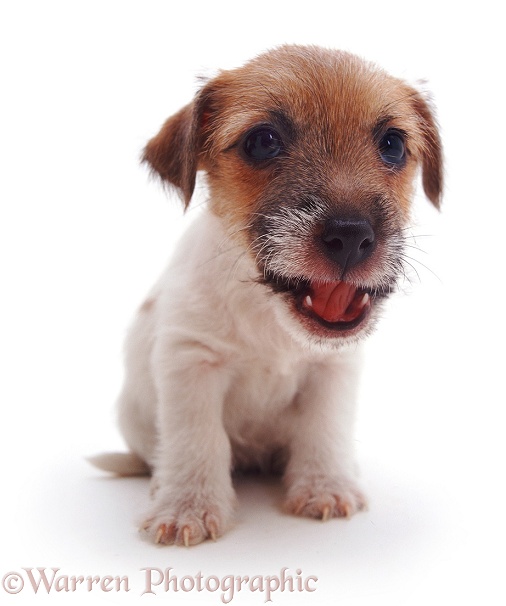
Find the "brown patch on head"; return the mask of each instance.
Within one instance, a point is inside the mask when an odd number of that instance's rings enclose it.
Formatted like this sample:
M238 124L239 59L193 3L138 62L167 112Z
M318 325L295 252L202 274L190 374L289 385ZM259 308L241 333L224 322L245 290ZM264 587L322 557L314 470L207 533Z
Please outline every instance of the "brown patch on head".
M160 133L146 145L143 159L167 182L179 188L187 206L193 192L197 168L206 170L211 191L211 208L233 228L239 229L249 225L253 213L261 212L265 198L274 197L282 189L295 200L303 191L351 206L360 206L363 200L388 195L400 214L407 218L416 166L422 165L424 189L430 200L438 207L442 187L441 146L436 126L429 107L418 92L388 74L350 54L313 47L285 46L260 56L238 69L223 72L205 86L191 103L166 122ZM270 162L258 163L248 161L243 149L245 137L253 127L263 125L274 128L282 138L284 153ZM402 167L386 166L378 152L378 140L390 128L405 133L407 150L406 161Z

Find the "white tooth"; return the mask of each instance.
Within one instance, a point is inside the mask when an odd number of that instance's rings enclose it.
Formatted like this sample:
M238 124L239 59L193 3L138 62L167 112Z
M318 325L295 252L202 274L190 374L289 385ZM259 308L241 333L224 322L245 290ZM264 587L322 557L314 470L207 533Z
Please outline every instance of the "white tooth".
M308 294L305 298L305 305L306 303L307 307L312 308L312 306L313 306L311 297Z
M365 293L360 302L359 305L360 308L364 307L369 301L370 297L368 293Z

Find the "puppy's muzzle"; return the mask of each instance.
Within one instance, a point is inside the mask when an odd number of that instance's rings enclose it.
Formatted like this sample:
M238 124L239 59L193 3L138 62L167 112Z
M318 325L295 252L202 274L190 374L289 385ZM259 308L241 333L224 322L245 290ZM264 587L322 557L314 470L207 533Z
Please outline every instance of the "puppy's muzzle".
M371 225L368 220L358 218L354 219L332 218L326 221L321 235L321 239L323 251L327 258L341 267L343 276L350 269L367 259L372 253L375 247L375 234Z

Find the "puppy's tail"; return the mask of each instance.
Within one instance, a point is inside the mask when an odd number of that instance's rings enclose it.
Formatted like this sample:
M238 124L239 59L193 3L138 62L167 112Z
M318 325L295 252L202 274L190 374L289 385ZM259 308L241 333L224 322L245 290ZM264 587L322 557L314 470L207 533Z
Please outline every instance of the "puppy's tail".
M130 452L126 453L105 453L86 458L90 463L98 468L122 477L135 476L141 476L150 475L151 471L147 463L134 453Z

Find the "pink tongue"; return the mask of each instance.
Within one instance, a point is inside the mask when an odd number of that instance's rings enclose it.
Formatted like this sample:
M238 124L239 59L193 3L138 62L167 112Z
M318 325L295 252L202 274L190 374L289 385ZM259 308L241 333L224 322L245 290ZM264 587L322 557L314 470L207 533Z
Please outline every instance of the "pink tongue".
M311 288L312 290L311 295L313 311L325 321L332 323L350 320L346 316L346 312L355 297L356 291L355 287L344 282L333 282L335 283L323 284L312 283Z

